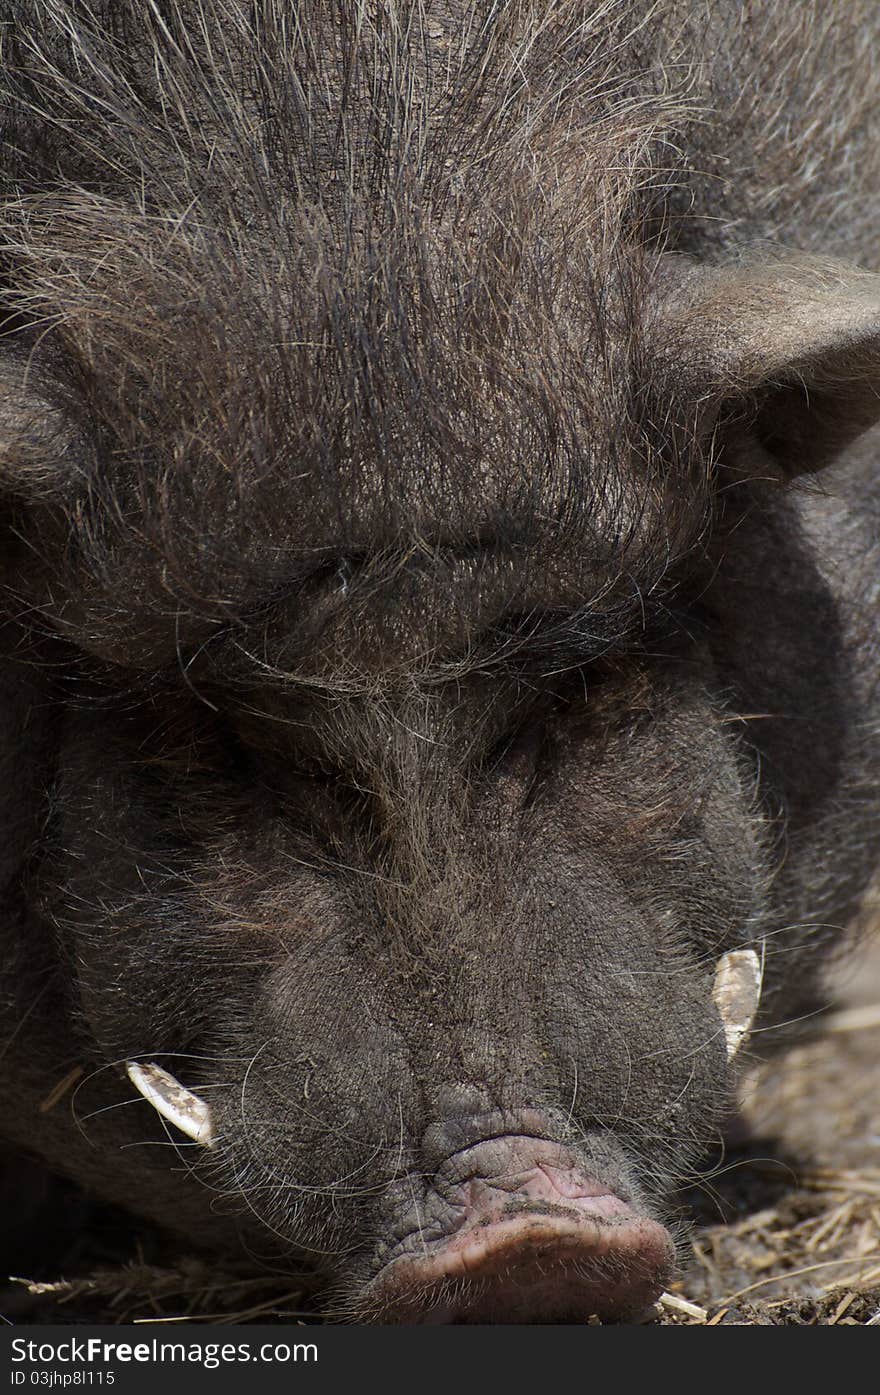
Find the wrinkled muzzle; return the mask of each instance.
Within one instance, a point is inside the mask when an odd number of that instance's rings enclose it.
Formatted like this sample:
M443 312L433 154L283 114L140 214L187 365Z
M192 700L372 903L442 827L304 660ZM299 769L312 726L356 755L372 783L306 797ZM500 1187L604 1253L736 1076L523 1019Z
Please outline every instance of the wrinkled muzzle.
M652 1213L626 1156L606 1131L597 1149L587 1137L567 1143L546 1113L532 1107L501 1114L456 1108L455 1101L476 1099L474 1092L459 1086L444 1093L452 1103L422 1138L419 1172L394 1179L384 1201L385 1222L369 1273L360 1275L343 1296L345 1313L361 1321L385 1323L578 1323L594 1315L606 1321L635 1317L658 1298L670 1280L676 1257L672 1234ZM753 950L736 950L720 957L712 997L732 1058L748 1033L761 993L762 962ZM203 1148L215 1145L210 1107L154 1063L129 1063L128 1078L162 1116Z
M545 1139L517 1133L486 1138L452 1155L434 1177L414 1229L400 1237L360 1297L361 1313L372 1321L415 1323L509 1323L582 1322L592 1315L615 1319L640 1311L658 1297L670 1277L675 1251L670 1233L582 1165L572 1149Z

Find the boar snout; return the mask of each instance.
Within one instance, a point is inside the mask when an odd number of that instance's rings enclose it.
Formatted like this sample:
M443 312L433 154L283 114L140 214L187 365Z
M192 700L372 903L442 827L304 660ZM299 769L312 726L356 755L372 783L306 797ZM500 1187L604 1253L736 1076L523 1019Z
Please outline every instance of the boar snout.
M378 1321L427 1323L534 1322L582 1322L592 1314L611 1319L638 1313L661 1294L674 1263L674 1244L668 1231L613 1188L571 1148L527 1133L487 1136L450 1156L432 1179L423 1205L407 1214L409 1229L398 1226L398 1237L363 1297L364 1308ZM488 1135L497 1121L486 1119Z

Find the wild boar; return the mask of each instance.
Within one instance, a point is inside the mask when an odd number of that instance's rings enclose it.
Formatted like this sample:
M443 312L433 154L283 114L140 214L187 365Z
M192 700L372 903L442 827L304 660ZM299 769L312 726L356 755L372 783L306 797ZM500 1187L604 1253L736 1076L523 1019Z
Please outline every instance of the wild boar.
M632 1316L669 1283L685 1230L676 1196L722 1128L741 1062L809 1009L873 872L880 840L877 603L880 499L870 427L880 414L879 14L875 4L524 0L4 0L2 14L0 477L3 504L2 1117L6 1142L205 1245L254 1248L311 1271L327 1314L348 1321L548 1322Z

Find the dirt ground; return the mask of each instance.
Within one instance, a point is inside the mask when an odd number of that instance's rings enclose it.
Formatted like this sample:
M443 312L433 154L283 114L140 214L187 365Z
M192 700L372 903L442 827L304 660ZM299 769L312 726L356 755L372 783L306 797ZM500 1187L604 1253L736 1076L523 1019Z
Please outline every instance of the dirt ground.
M880 932L874 932L863 948L838 974L836 1008L816 1025L814 1038L750 1076L743 1090L743 1111L751 1133L750 1142L727 1156L702 1190L689 1198L699 1222L693 1238L693 1261L673 1291L707 1313L682 1314L669 1305L660 1319L753 1325L880 1324Z
M696 1222L691 1263L645 1320L668 1325L880 1325L880 932L838 974L835 1010L816 1023L814 1037L746 1080L742 1109L751 1131L749 1142L718 1161L684 1199ZM188 1255L155 1230L86 1200L72 1186L35 1179L37 1220L6 1227L0 1259L0 1315L10 1322L309 1322L307 1299L292 1280L240 1268L220 1271L216 1263Z

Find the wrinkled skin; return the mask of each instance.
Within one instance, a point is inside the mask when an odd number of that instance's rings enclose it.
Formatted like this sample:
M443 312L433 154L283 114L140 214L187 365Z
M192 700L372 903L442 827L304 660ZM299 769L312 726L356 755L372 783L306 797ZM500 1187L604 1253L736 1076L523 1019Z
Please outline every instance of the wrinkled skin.
M157 331L155 354L181 334L174 376L141 386L147 369L104 317L103 353L80 327L50 353L24 312L49 253L6 286L16 346L9 352L4 678L5 1131L22 1149L197 1241L313 1272L321 1305L333 1317L359 1321L579 1321L637 1315L671 1280L684 1231L676 1194L717 1140L732 1099L735 1070L711 992L718 957L732 949L755 948L766 961L764 993L745 1053L814 1007L825 958L873 874L878 841L878 646L874 631L880 513L870 426L879 323L875 280L829 271L819 294L784 275L770 289L692 291L700 238L682 247L688 262L649 257L619 295L671 354L625 359L626 373L648 362L650 410L637 433L631 381L627 412L617 416L620 348L600 318L585 359L611 365L595 392L608 418L545 363L581 451L555 437L553 453L520 386L521 345L499 331L513 397L475 372L466 400L519 455L487 455L483 473L442 453L452 438L390 408L384 434L346 398L358 448L335 443L309 473L274 443L296 412L267 369L247 384L260 408L235 418L236 372L214 400L201 384L210 351L183 330ZM126 1062L158 1062L210 1106L215 1142L209 1150L165 1126L130 1086ZM76 1099L39 1111L54 1086L77 1063L85 1068ZM31 354L42 416L21 403ZM827 469L825 492L790 482L802 469ZM521 455L536 430L552 470ZM315 410L322 440L341 399ZM269 364L276 346L257 340L254 361Z
M302 829L302 787L227 789L240 805L234 831L206 840L186 867L196 886L170 886L146 903L129 859L108 863L102 844L133 846L174 836L154 806L150 811L124 746L107 779L107 721L85 716L76 737L76 768L69 772L74 815L64 840L74 867L101 868L111 906L137 899L143 919L115 937L113 925L77 927L79 982L85 1009L109 1059L123 1057L131 1039L178 1043L181 1013L187 1016L186 1050L208 1058L182 1070L195 1091L232 1071L231 1088L207 1092L218 1118L218 1160L255 1190L249 1197L283 1231L331 1253L365 1228L387 1257L389 1233L411 1246L436 1207L434 1174L460 1147L509 1132L568 1143L576 1166L648 1215L707 1137L704 1122L720 1113L726 1056L708 988L717 952L738 941L752 905L742 893L756 881L748 798L741 790L735 752L723 749L692 686L669 694L663 675L652 720L635 715L607 734L589 721L589 708L540 715L472 797L474 810L436 831L437 874L395 893L392 920L375 888L376 866L350 841L338 861L368 874L322 872L322 845ZM213 959L187 994L179 986L181 958L192 940ZM311 815L336 828L340 796L333 786L308 791ZM738 831L726 860L714 850L712 829ZM405 754L438 762L430 738ZM123 833L117 820L131 800L133 827ZM229 964L240 965L247 984L230 983ZM455 1201L447 1197L446 1229L456 1220ZM644 777L663 758L663 780Z

